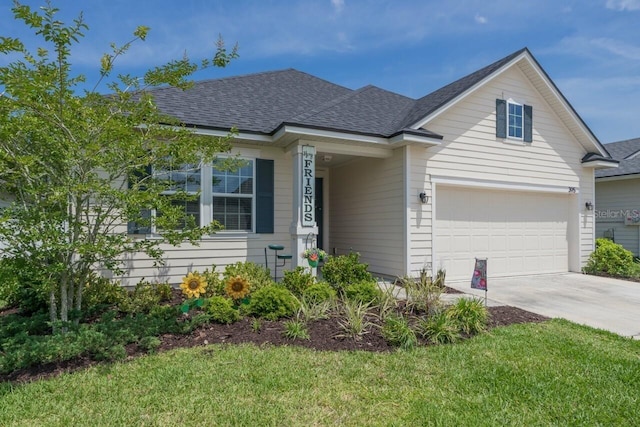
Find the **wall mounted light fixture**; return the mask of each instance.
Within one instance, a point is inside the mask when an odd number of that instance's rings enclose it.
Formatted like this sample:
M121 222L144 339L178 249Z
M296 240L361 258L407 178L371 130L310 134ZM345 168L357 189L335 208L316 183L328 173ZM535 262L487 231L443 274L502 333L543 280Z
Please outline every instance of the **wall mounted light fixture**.
M421 201L422 204L427 204L428 202L429 197L427 196L426 192L422 191L424 192L419 193L419 197Z
M589 201L585 203L585 208L589 211L593 210L594 207L592 202L590 201Z

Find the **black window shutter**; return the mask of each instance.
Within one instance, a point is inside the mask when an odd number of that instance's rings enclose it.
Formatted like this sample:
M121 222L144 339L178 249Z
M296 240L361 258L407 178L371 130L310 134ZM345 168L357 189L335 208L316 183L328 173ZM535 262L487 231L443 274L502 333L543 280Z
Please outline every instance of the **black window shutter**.
M265 159L256 159L256 233L274 233L274 161Z
M524 142L532 142L532 106L524 105L524 133L523 131L524 138Z
M507 122L506 100L500 99L496 99L496 138L506 138Z
M152 231L150 225L142 225L134 221L129 221L127 225L127 230L128 234L148 234ZM143 171L135 171L134 175L137 182L147 176L150 176L152 172L152 165L147 165ZM141 218L151 218L151 209L143 209L141 212ZM129 179L127 184L129 189L131 189L133 184L131 179ZM144 191L144 186L141 186L140 189Z

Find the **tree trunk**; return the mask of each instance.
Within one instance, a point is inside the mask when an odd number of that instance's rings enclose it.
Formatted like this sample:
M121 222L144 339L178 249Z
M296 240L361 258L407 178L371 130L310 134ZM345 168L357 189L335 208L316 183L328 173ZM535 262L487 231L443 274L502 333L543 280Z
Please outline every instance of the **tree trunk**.
M52 325L53 332L56 333L57 331L56 323L57 317L57 304L56 300L55 289L52 288L49 295L49 308L50 320Z

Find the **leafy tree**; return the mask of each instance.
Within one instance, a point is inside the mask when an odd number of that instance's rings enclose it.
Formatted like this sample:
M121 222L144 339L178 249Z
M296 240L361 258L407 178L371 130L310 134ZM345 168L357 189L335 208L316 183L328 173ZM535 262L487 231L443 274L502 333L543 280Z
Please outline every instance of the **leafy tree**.
M37 11L16 1L12 9L14 16L32 30L42 45L32 51L18 38L0 37L0 52L13 61L0 68L0 194L11 205L0 214L0 238L7 246L0 255L6 263L17 261L30 279L28 284L48 296L52 324L66 324L82 307L82 291L92 272L108 269L120 275L124 256L142 251L161 263L160 243L178 244L184 241L196 243L202 235L219 229L217 222L202 228L178 205L195 197L181 190L169 196L160 194L171 187L171 182L148 173L149 164L165 169L172 165L199 165L213 160L217 153L228 151L233 129L225 139L198 135L159 111L149 90L163 85L187 89L193 84L188 80L194 72L208 67L224 67L237 56L237 46L228 52L220 38L213 58L195 62L185 56L149 70L143 76L113 75L116 62L135 43L144 41L150 28L142 26L136 29L131 40L121 46L111 44L111 51L102 57L94 88L88 91L87 76L72 73L71 48L79 42L88 28L80 14L69 26L55 18L59 10L48 2ZM136 238L126 232L130 222L163 230L157 239ZM109 95L99 93L106 88Z

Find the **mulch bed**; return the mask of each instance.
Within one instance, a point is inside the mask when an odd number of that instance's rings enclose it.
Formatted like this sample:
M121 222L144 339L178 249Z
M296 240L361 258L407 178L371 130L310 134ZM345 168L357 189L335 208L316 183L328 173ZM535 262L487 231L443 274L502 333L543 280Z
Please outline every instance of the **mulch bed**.
M254 330L254 319L246 318L231 325L211 324L202 326L188 335L165 334L160 337L161 341L160 352L173 349L203 346L222 343L231 344L250 343L258 345L294 345L322 351L355 351L389 352L395 349L383 339L379 328L373 327L358 340L343 336L343 332L335 318L313 321L308 324L309 340L293 339L285 338L283 321L272 321L260 320L260 330ZM100 363L88 358L79 358L68 361L37 366L0 376L0 381L23 383L53 377L65 372L74 372ZM521 323L543 322L549 318L510 306L489 307L490 317L489 328ZM128 361L146 354L134 344L127 346ZM369 320L375 324L377 320L373 318ZM176 302L182 298L175 296Z

